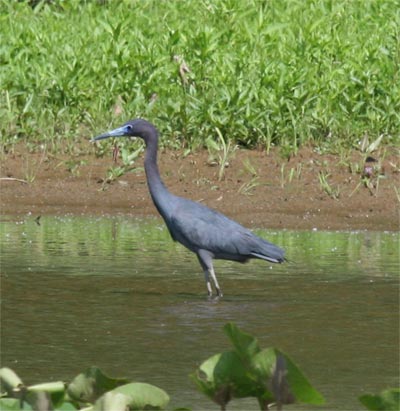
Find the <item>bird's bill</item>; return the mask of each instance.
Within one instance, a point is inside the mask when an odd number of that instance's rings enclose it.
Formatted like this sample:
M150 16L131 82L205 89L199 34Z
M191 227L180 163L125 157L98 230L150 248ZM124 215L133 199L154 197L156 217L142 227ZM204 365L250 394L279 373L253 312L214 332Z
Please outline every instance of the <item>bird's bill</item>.
M126 136L127 134L126 126L121 126L123 127L120 127L102 134L91 139L92 142L108 138L113 137L119 137Z

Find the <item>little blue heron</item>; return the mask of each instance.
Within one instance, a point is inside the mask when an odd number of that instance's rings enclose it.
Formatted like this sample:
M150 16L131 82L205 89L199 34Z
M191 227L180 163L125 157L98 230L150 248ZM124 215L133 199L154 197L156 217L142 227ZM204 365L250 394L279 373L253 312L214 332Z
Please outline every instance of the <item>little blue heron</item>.
M177 241L196 254L204 273L208 294L212 297L212 289L210 278L213 282L217 296L223 296L215 274L212 259L219 259L230 260L243 263L253 258L265 260L272 263L281 263L285 261L284 251L280 248L255 235L249 230L218 212L196 202L174 195L167 190L160 177L157 161L158 139L158 132L154 125L143 119L137 119L126 122L123 126L95 137L92 141L102 140L111 137L138 137L144 140L146 147L146 153L144 163L148 186L154 204L163 218L174 241Z

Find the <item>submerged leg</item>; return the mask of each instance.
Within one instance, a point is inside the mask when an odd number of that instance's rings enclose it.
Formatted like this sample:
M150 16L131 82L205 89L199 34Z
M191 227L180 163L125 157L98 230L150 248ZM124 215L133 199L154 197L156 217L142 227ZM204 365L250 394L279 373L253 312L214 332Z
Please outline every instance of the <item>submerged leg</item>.
M222 297L222 292L219 286L214 270L212 262L212 254L205 250L199 250L197 254L200 263L204 272L208 295L212 297L212 289L210 280L210 276L216 291L217 296Z
M208 295L209 296L211 297L212 295L212 287L210 281L210 277L209 273L207 269L206 270L205 268L204 273L206 284Z
M214 270L213 266L210 266L212 267L208 270L211 277L213 281L216 291L217 296L218 296L222 297L223 295L218 283Z

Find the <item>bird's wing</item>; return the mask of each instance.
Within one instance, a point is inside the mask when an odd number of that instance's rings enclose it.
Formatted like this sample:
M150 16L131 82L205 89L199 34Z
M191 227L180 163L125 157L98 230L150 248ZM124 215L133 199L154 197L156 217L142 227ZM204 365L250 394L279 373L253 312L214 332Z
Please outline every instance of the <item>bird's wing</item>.
M214 210L208 208L200 204L187 200L177 207L171 217L169 228L174 239L180 242L191 250L205 249L217 255L228 255L245 256L251 254L251 245L254 235L248 230L239 224Z
M244 227L220 213L205 206L185 199L179 199L179 203L171 215L167 224L172 236L175 240L180 242L192 251L196 252L200 249L208 250L217 258L223 258L241 261L245 261L249 258L258 258L276 263L285 261L284 251L280 248L257 236Z

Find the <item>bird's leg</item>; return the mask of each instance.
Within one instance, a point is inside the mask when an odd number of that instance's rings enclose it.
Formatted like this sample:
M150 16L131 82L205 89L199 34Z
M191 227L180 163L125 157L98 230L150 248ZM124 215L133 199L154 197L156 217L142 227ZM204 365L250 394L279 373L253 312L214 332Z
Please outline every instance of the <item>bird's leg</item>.
M217 297L222 297L223 295L218 283L213 267L209 269L205 269L204 272L205 279L209 297L212 297L212 288L210 280L210 275L216 290Z
M212 267L208 270L215 287L217 296L222 297L223 295L218 283L213 267L211 266Z
M211 297L212 295L212 289L210 279L209 273L208 269L205 269L204 272L205 279L208 293L208 296Z
M218 297L222 297L222 293L220 288L213 268L212 259L213 255L209 251L200 249L197 253L198 258L201 265L203 269L207 288L208 296L211 297L212 295L212 288L211 284L210 277L215 287L216 293Z

